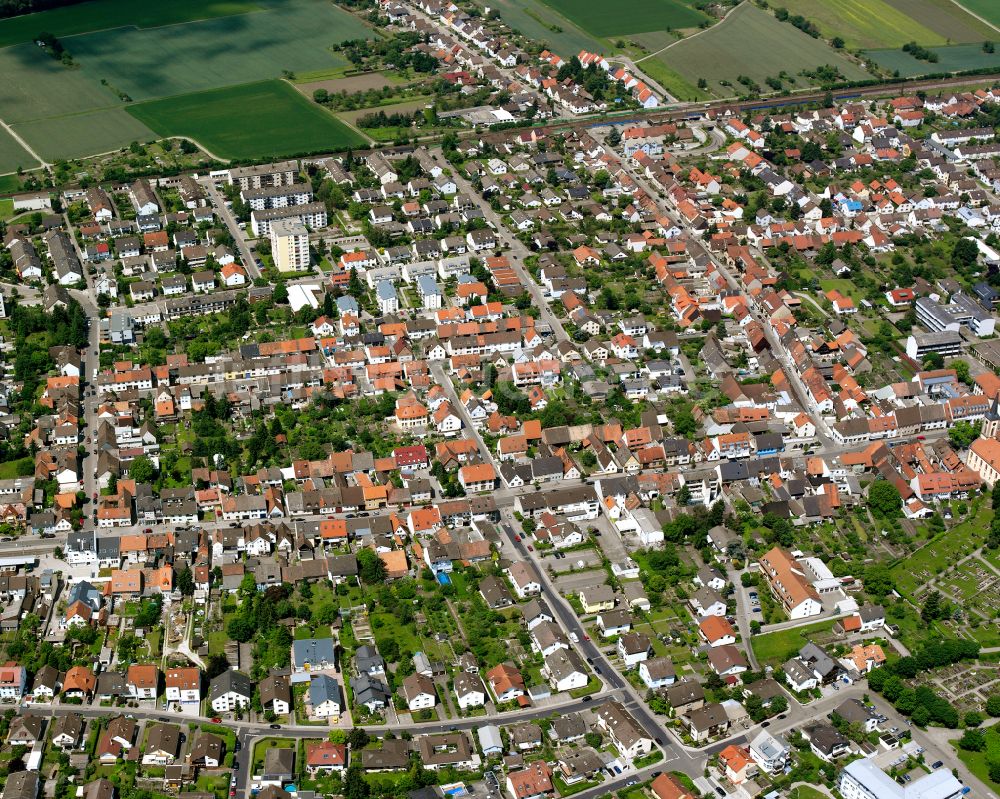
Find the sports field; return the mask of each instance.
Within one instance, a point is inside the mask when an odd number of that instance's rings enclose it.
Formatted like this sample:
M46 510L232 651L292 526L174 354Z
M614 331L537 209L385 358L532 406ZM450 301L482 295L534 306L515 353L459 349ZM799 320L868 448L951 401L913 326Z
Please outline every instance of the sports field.
M14 172L20 167L27 169L37 166L37 162L6 130L0 129L0 173Z
M609 3L602 0L544 0L544 2L594 36L601 37L615 36L668 29L694 28L706 19L704 15L679 0L630 0L626 3Z
M60 38L77 34L117 27L130 26L141 28L160 26L245 13L261 9L256 3L239 0L159 0L155 2L138 2L134 0L96 0L86 3L0 20L0 47L31 41L40 31L47 31Z
M307 100L291 86L281 80L272 80L130 105L127 112L161 136L188 136L219 157L237 159L285 156L362 145L364 140L325 110Z
M702 77L706 79L712 92L721 97L737 95L746 90L736 82L739 76L747 76L763 86L767 76L777 77L782 71L796 79L794 83L786 82L787 88L803 88L812 84L811 80L799 74L801 70L813 70L822 65L836 66L847 79L863 79L868 76L863 70L821 40L813 39L787 23L780 22L770 14L746 2L729 14L727 18L706 32L679 42L657 58L693 85ZM730 81L731 86L721 85L722 80Z
M987 20L994 25L1000 27L1000 4L993 0L958 0L962 5L971 11Z
M911 77L931 73L955 72L987 68L1000 68L1000 48L993 54L983 52L981 44L966 44L931 48L939 56L939 61L932 63L917 59L899 49L866 51L866 55L870 57L883 67L893 72L897 71L901 77Z

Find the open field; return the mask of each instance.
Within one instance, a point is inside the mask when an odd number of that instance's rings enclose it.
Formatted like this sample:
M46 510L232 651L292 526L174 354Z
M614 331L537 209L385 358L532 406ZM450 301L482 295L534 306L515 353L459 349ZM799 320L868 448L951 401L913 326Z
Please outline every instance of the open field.
M147 28L246 13L261 9L256 3L239 0L166 0L156 3L144 3L133 0L97 0L91 2L0 20L0 47L30 41L41 31L48 31L60 38L93 31L128 26Z
M81 65L83 73L97 83L103 79L136 101L171 96L241 83L280 77L283 71L332 69L347 61L327 48L336 41L366 37L372 31L355 17L331 3L320 0L293 0L269 6L267 11L170 27L145 30L116 30L75 37L67 46Z
M545 45L550 49L567 59L581 50L596 51L606 50L607 46L601 43L567 18L557 13L552 8L541 5L540 0L496 0L490 6L496 8L505 22L514 30Z
M709 97L706 92L698 88L696 83L690 81L655 56L642 61L637 65L647 76L665 88L677 99L681 101L703 100Z
M544 2L594 36L604 37L667 29L694 28L706 19L703 14L677 0L631 0L626 4L612 4L596 0L544 0Z
M0 129L0 173L15 172L19 167L28 168L36 166L37 162L6 130Z
M25 138L46 161L53 161L63 158L77 158L126 147L133 141L146 142L154 140L157 136L152 130L127 112L126 108L112 108L64 117L53 117L25 122L14 126L17 133Z
M332 115L304 98L286 82L272 80L136 104L128 107L128 112L161 136L189 136L220 157L229 158L274 157L361 145L364 141Z
M90 80L82 69L68 69L47 56L36 46L29 44L0 50L0 73L5 77L0 83L0 114L8 124L24 121L78 113L122 105L119 98L99 82Z
M0 48L0 70L5 78L0 87L0 113L45 159L79 157L117 149L132 142L149 140L155 135L140 119L149 109L130 116L121 95L136 102L176 97L173 107L191 112L191 119L158 120L161 129L201 129L209 112L187 105L187 96L199 92L278 78L285 71L330 75L349 64L329 48L334 42L371 35L371 29L357 18L327 0L259 0L255 2L176 0L148 7L125 0L96 0L90 3L0 22L0 42L8 24L31 20L29 39L38 26L72 38L63 41L77 63L71 69L52 59L31 43ZM355 138L333 119L290 107L289 90L281 89L280 110L226 106L226 113L232 120L278 121L282 108L307 125L303 131L294 131L284 152L299 151L317 145L317 131L325 130L322 148ZM270 153L274 148L262 143L275 135L271 123L264 122L264 132L252 137L245 147L219 149L235 154ZM0 138L0 172L33 164ZM357 76L353 81L383 81L383 76ZM110 29L109 20L129 25ZM20 41L12 31L6 41ZM236 123L228 133L235 137ZM221 119L214 128L226 127Z
M760 664L779 665L795 654L806 643L814 638L823 637L830 631L834 624L833 620L826 620L817 623L761 635L753 636L751 642L753 650Z
M424 108L432 98L426 97L404 101L397 103L362 109L358 109L350 111L338 112L335 116L351 124L356 124L358 119L371 113L380 111L384 112L388 115L395 113L410 113Z
M952 0L884 0L890 5L903 12L916 21L952 42L972 42L998 38L1000 32L977 18ZM987 0L994 13L998 5L992 0ZM971 7L971 3L963 2L964 6ZM977 11L985 19L988 15Z
M331 79L325 79L306 82L297 81L293 84L305 95L310 98L315 90L324 89L331 94L338 93L342 91L350 93L382 88L397 83L379 71L365 74Z
M817 25L824 37L841 36L850 48L874 48L897 47L914 40L926 45L942 45L946 43L946 36L924 26L906 13L895 8L884 0L783 0L783 5L793 14L800 14Z
M977 14L987 20L994 25L1000 27L1000 5L993 0L959 0L962 6Z
M980 43L931 48L939 57L939 61L935 63L919 60L899 49L867 51L867 55L883 67L894 72L898 71L900 77L911 77L931 73L956 72L979 69L1000 67L1000 49L994 53L984 53Z
M681 42L657 57L692 85L704 76L712 91L720 96L731 96L745 90L736 81L742 74L762 85L766 77L778 75L782 70L796 79L788 88L803 88L812 84L811 80L798 74L802 69L812 70L823 65L835 66L848 79L865 79L868 74L824 42L812 38L786 23L779 22L769 13L745 3L709 31ZM736 87L720 85L722 80L728 81Z

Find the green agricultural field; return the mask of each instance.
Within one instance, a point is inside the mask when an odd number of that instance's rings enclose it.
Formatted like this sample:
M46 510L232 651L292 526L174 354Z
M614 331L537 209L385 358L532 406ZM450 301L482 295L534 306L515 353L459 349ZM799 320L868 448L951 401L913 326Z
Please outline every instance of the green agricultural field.
M936 47L931 49L939 55L939 61L933 63L917 59L899 49L866 51L866 55L891 72L897 72L902 77L913 77L930 73L957 72L987 68L1000 68L1000 48L994 53L984 53L981 44L954 45L949 47Z
M751 637L751 644L755 655L761 665L769 664L776 665L782 663L792 656L806 643L813 638L825 636L832 629L834 622L830 620Z
M567 59L583 50L592 51L602 51L607 48L571 21L551 8L540 4L539 0L495 0L490 6L497 9L505 23L514 30L542 44Z
M136 2L132 0L94 0L96 1L0 20L0 47L31 41L40 31L47 31L61 38L94 31L127 26L147 28L246 13L261 9L256 3L237 0L161 0L155 3Z
M359 19L326 0L168 0L156 5L134 3L129 0L95 0L89 3L0 22L0 43L30 39L37 24L60 35L76 62L73 68L64 67L30 43L0 48L0 115L44 158L51 160L96 154L155 137L140 120L141 111L131 117L126 111L127 102L177 97L181 107L190 93L276 79L285 71L330 72L348 65L346 60L330 49L335 42L372 35L372 30ZM296 102L295 118L308 120L306 131L292 131L290 141L315 143L317 130L325 130L328 141L355 140L334 120L307 112ZM0 172L34 164L0 137ZM274 110L226 107L234 120L276 118ZM273 146L261 146L273 133L255 136L245 148L220 147L227 152L272 152ZM27 24L31 19L29 35L4 26ZM206 115L204 109L191 109L195 122ZM166 128L186 125L186 120L176 119ZM284 96L280 107L287 108L290 101ZM121 23L111 30L110 21Z
M0 173L14 172L20 167L27 169L37 166L38 162L5 130L0 129Z
M362 145L364 140L326 111L305 99L291 86L281 81L273 80L209 91L131 105L127 109L130 114L161 136L189 136L219 157L238 159L276 157Z
M53 117L20 123L13 127L47 161L83 157L126 147L134 141L147 142L156 139L156 134L122 107L118 107L63 117Z
M334 42L371 36L373 31L352 15L325 0L289 0L267 4L267 11L170 27L144 30L114 30L75 37L67 46L82 67L81 72L97 84L104 80L136 101L172 96L242 83L281 77L282 72L329 70L347 64L346 59L328 49Z
M631 0L626 4L607 3L600 0L545 0L543 1L595 37L606 37L669 29L695 28L707 18L703 14L677 0Z
M847 79L863 79L869 76L859 67L822 41L810 37L787 23L780 22L770 14L746 2L709 31L680 42L656 57L691 84L696 84L699 78L705 77L711 91L722 97L737 95L745 91L737 82L739 75L747 76L762 86L766 77L777 77L782 70L796 80L784 84L789 88L804 88L812 84L811 80L798 74L802 70L812 70L825 65L835 66ZM722 86L721 80L729 81L733 86Z
M914 40L927 45L945 44L946 37L920 24L907 14L895 8L883 0L782 0L782 4L793 14L799 14L816 24L825 37L841 36L850 47L871 48L897 47Z
M1000 27L1000 5L994 0L959 0L960 4L972 12L984 18L994 25Z
M121 105L120 101L114 93L99 83L88 78L83 69L69 69L48 57L33 44L0 49L0 73L5 77L0 83L0 116L9 124L30 120L66 115Z
M952 0L884 0L890 5L907 15L917 22L953 43L963 43L995 39L1000 36L1000 31L981 20ZM995 0L988 0L992 10L998 9ZM962 5L971 7L969 2Z

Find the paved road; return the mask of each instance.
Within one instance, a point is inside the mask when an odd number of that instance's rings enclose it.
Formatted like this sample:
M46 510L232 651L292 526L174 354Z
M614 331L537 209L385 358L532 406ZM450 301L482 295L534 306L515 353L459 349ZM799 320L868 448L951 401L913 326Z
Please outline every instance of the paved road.
M533 253L509 231L499 215L492 208L489 203L482 201L480 206L490 224L497 234L501 250L506 254L521 282L531 295L535 307L539 310L541 318L548 324L558 342L569 342L570 338L565 332L559 319L554 315L539 286L524 267L524 259ZM453 178L459 188L459 192L481 199L469 180L456 169L452 169ZM440 148L434 148L433 152L443 163L443 155Z
M259 278L261 274L256 261L256 257L250 247L238 222L227 205L225 199L216 187L214 182L208 176L199 180L210 196L215 209L225 223L238 248L251 280Z

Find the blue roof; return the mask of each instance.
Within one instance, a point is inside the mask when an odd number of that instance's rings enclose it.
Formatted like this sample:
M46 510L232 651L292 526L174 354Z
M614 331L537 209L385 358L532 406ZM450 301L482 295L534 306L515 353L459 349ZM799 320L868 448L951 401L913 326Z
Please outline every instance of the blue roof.
M311 681L309 688L310 702L315 707L321 705L327 701L332 700L340 705L340 691L339 684L332 678L326 675L314 675Z
M296 666L301 667L307 664L334 663L334 643L332 638L324 638L322 639L303 639L295 640L293 644L293 653Z

